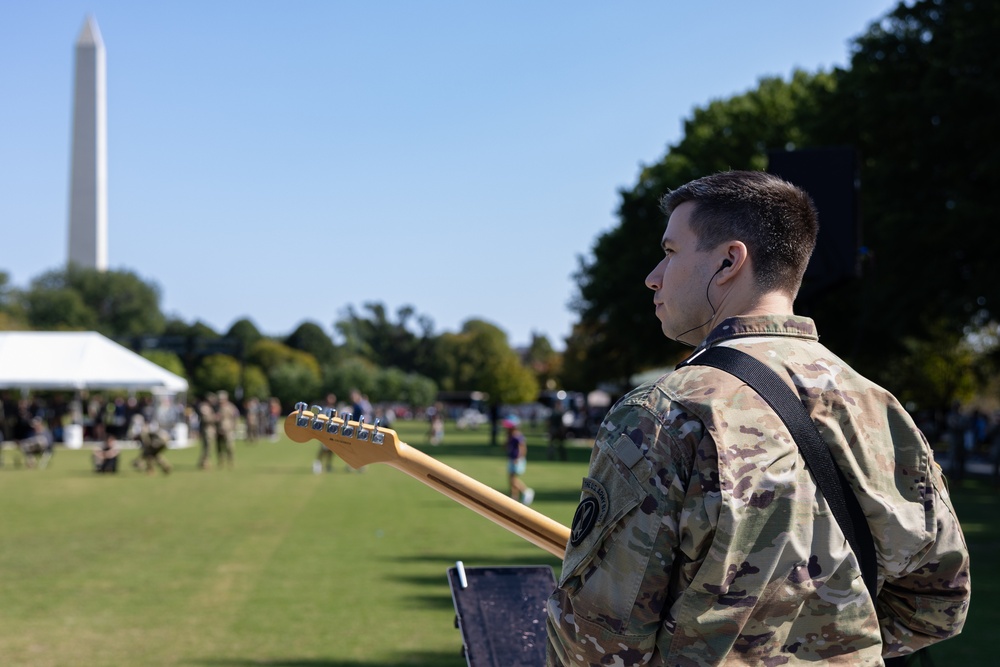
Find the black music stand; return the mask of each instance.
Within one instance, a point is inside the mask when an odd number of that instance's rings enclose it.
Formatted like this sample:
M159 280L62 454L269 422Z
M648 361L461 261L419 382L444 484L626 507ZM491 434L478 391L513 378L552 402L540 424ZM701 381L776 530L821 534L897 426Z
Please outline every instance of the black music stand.
M469 667L542 667L545 663L546 635L546 601L556 586L552 568L548 566L491 567L465 567L459 560L454 567L448 569L448 577L456 613L456 624L462 633L464 653Z

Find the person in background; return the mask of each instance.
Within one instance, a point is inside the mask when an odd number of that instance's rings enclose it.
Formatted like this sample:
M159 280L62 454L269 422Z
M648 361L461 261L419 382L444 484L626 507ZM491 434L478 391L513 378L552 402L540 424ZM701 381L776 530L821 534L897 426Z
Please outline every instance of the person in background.
M526 471L527 446L525 437L519 428L520 422L519 418L515 416L509 416L503 420L502 425L507 433L506 449L507 457L507 467L509 483L509 493L512 498L529 506L534 500L534 490L527 486L522 478Z
M427 409L428 429L428 441L431 446L439 446L443 441L445 435L444 412L444 408L441 403L437 403Z
M226 467L233 469L235 464L235 439L240 416L239 411L235 404L229 401L228 391L218 391L217 426L217 464L219 469Z
M117 473L120 451L117 445L117 440L113 434L107 434L100 448L94 450L93 459L94 469L96 473L105 474L112 474Z
M210 392L205 395L203 400L199 402L197 408L199 419L201 450L197 465L199 469L207 469L212 453L217 448L217 436L218 415L217 411L218 399L215 393Z
M254 443L261 437L261 426L260 403L259 399L255 397L251 397L244 402L246 426L246 439L248 443Z
M24 463L27 468L36 468L45 469L53 456L54 448L54 438L43 417L37 416L30 419L29 435L18 442L18 446L21 451Z
M561 401L557 401L554 405L548 419L548 435L549 439L548 452L548 459L553 460L558 457L561 460L567 460L566 443L567 429L564 422L567 413Z
M320 474L325 471L329 473L333 471L333 452L320 443L312 469L314 474ZM337 398L335 394L330 393L326 396L324 408L330 410L330 417L337 417Z
M142 414L135 414L132 418L129 430L129 434L138 442L140 448L139 455L133 463L133 467L150 475L154 474L157 466L166 475L172 471L172 467L164 456L169 444L170 436L167 430L160 428L156 422L147 423Z

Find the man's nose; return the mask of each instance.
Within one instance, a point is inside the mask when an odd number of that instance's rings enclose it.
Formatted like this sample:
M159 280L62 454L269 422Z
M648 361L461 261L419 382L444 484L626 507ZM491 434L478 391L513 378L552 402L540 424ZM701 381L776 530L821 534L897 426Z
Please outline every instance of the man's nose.
M659 263L656 268L647 275L645 282L646 287L654 291L660 288L661 280L661 274Z

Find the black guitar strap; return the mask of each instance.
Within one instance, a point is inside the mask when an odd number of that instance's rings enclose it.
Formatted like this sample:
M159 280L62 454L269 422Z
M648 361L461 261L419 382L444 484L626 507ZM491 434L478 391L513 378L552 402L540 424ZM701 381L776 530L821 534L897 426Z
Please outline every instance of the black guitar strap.
M800 450L806 465L830 507L841 529L859 561L862 576L874 602L877 596L877 562L874 542L868 523L858 500L841 470L834 461L828 445L822 438L808 411L790 387L769 367L752 356L730 347L716 346L699 353L679 364L678 368L689 365L705 365L724 371L740 379L757 392L772 408L783 421Z

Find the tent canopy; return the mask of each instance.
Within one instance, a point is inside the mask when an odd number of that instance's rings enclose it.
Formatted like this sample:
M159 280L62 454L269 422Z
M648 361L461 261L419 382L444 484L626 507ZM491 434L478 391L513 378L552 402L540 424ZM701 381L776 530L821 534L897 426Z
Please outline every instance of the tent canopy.
M89 389L94 390L117 389L154 391L165 393L178 393L188 391L187 381L96 332L1 332L0 337L0 389L48 390Z

